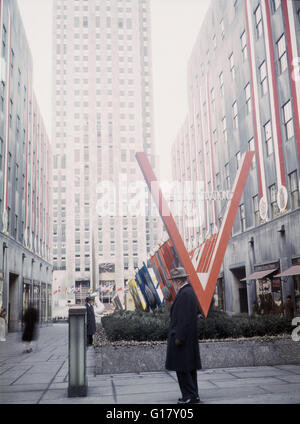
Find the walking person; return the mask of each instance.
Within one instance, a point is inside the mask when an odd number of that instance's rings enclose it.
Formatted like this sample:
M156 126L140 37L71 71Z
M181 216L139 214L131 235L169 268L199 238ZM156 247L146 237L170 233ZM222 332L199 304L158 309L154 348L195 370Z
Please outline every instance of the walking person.
M39 320L39 314L37 309L32 305L31 304L25 312L23 318L24 328L22 336L22 340L24 343L24 349L23 353L28 353L32 352L33 348L33 342L37 337L37 323Z
M92 296L88 296L86 299L87 319L87 346L92 346L93 344L93 336L96 331L96 323L94 310L93 305L94 298Z
M187 279L188 275L182 267L178 267L171 270L171 280L173 280L177 294L171 308L170 323L168 334L168 338L166 362L166 369L176 371L178 381L182 396L177 402L180 404L200 403L197 380L197 369L201 369L201 363L197 331L198 303L196 296L192 287Z

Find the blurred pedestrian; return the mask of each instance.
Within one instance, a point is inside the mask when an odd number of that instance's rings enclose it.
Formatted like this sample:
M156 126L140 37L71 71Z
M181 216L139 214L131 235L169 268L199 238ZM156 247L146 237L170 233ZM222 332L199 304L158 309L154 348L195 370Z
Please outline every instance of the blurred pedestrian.
M294 309L290 294L286 298L286 300L283 307L284 309L284 313L286 317L292 319L294 316Z
M87 346L89 346L93 345L93 335L95 334L96 330L96 323L94 310L93 305L94 297L89 295L86 299L87 319Z
M37 323L39 319L39 314L37 309L32 305L30 305L26 311L25 311L23 319L24 328L22 338L23 343L24 341L24 349L23 353L28 353L32 352L33 346L33 341L36 340L37 336Z
M178 399L178 403L183 404L196 403L200 403L197 380L197 369L201 369L201 363L197 330L198 302L193 289L187 280L188 275L182 267L171 269L171 280L173 280L177 294L171 307L170 324L168 334L168 339L166 363L166 369L176 371L179 386L183 397Z
M259 306L257 300L255 300L252 305L252 315L254 316L259 315Z

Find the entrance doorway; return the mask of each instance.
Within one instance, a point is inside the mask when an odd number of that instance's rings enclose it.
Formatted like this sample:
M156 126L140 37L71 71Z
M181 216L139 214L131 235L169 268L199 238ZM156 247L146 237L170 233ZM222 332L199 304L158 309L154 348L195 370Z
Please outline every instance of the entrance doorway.
M18 275L11 273L9 273L9 292L8 315L8 331L11 332L18 331L19 302L18 278Z
M248 303L247 288L245 283L245 287L241 287L239 288L240 306L240 312L243 313L248 313Z
M246 275L245 266L239 266L241 267L231 268L231 269L235 285L236 295L236 308L235 312L244 313L248 313L248 301L247 286L245 282L239 280L244 279Z

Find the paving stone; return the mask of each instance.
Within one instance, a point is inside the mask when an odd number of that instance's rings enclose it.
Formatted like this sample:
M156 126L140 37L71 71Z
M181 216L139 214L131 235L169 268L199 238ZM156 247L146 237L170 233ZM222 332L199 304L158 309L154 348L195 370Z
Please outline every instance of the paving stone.
M280 369L294 373L299 374L300 374L300 366L296 365L279 365L275 366L276 369Z
M282 376L278 376L278 380L279 379L286 382L295 383L300 383L300 374L292 375L286 375L286 374Z
M12 385L0 386L0 394L3 393L11 393L13 397L13 393L20 391L43 391L47 388L49 384L47 383L33 383L35 384Z
M269 385L261 384L260 387L269 393L280 393L284 394L296 392L300 393L300 383L290 384L282 382L284 384L275 384Z
M232 401L229 403L235 403L235 399L236 400L242 397L253 396L259 396L265 394L264 389L258 386L254 386L235 387L231 387L215 389L208 389L203 391L199 390L200 399L204 401L204 403L209 402L213 403L214 400L230 399Z
M181 396L175 372L166 370L150 372L94 375L95 353L93 349L88 349L87 360L87 369L88 393L86 397L68 398L68 346L66 342L68 335L68 325L61 324L40 329L39 341L36 351L27 356L21 353L22 347L19 337L8 333L8 341L0 345L0 362L1 366L0 383L0 403L14 404L18 403L79 404L136 404L177 404L177 398ZM257 367L239 367L208 369L198 371L199 394L204 403L300 403L300 366L295 365L271 366L266 365Z
M283 370L275 369L271 369L267 370L260 370L244 371L246 372L240 371L233 371L229 372L234 376L240 378L244 378L263 377L279 377L287 375L287 371Z
M280 380L277 379L272 377L254 377L252 378L238 378L231 380L218 380L214 381L215 385L221 388L222 387L229 387L244 386L265 384L279 384ZM283 380L281 383L284 384Z
M256 404L300 404L300 396L294 393L290 393L288 396L284 397L280 394L273 395L267 394L261 394L258 396L252 396L250 395L246 397L239 397L234 399L230 398L219 399L217 400L204 402L210 405L210 403L217 404Z
M12 392L6 393L1 393L0 396L0 403L5 403L12 400L19 403L25 401L31 401L32 403L36 403L42 393L42 391L30 391L26 390L28 391L22 391L16 392L10 393Z

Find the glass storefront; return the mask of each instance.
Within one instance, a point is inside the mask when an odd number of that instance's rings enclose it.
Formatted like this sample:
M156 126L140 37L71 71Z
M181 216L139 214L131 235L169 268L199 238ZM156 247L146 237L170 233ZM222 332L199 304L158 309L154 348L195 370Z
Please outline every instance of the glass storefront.
M47 308L48 312L47 317L49 322L52 318L52 286L53 285L49 284L47 286Z
M33 307L37 309L39 312L40 315L40 286L39 282L35 280L33 286Z
M47 295L46 290L46 285L47 284L43 283L41 285L41 320L42 322L46 322L47 314L47 309L46 311L47 306L47 302L46 295Z
M23 279L23 290L22 309L22 315L23 317L26 310L27 310L30 304L32 296L32 287L31 280L27 279Z
M282 296L281 281L278 277L277 279L266 278L264 279L260 279L256 280L257 305L257 312L262 315L269 314L282 314Z
M295 304L295 315L300 316L300 275L294 275L293 279L294 281L294 286Z
M224 286L224 278L220 278L217 280L217 284L215 289L214 298L214 306L223 311L225 311L225 298L224 291L225 293Z

